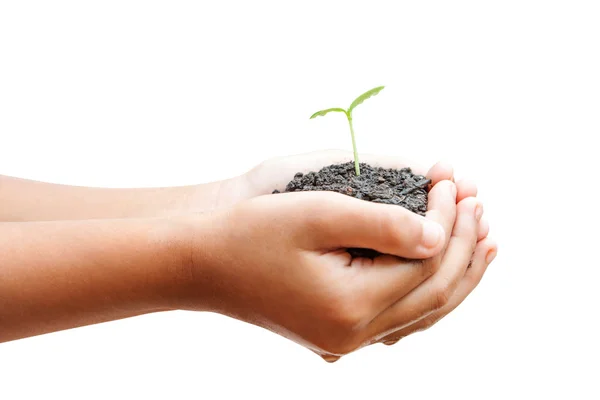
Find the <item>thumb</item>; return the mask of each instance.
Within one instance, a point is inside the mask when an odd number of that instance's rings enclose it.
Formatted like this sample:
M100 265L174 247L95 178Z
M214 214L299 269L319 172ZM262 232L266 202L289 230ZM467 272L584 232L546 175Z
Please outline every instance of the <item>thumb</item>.
M431 220L414 213L400 206L374 203L335 193L323 192L311 192L304 195L318 197L317 206L304 210L303 215L304 222L310 230L310 237L314 248L324 249L345 248L365 248L372 249L384 254L389 254L407 258L419 259L432 257L442 250L445 240L445 232L441 225Z

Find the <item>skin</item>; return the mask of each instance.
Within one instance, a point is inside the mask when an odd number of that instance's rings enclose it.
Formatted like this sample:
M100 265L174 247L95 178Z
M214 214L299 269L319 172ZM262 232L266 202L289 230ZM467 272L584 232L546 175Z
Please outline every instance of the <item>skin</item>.
M0 224L0 342L11 340L168 309L167 294L176 287L177 269L182 265L183 247L183 235L178 230L174 222L166 219L117 219L108 220L55 221Z
M470 182L453 183L452 168L439 163L426 174L434 181L426 219L398 207L365 202L334 193L316 192L263 196L276 188L281 190L295 172L314 170L329 163L347 161L348 153L327 151L265 161L242 176L205 185L158 189L104 189L61 186L0 176L0 219L13 222L0 223L0 342L157 311L180 309L217 312L269 329L299 343L330 361L367 345L380 342L388 344L430 326L460 304L475 287L498 249L487 236L488 226L481 218L481 205L476 199L476 187ZM350 259L345 247L370 247L388 255L373 259ZM363 155L364 162L395 168L406 166L396 159ZM414 167L417 173L427 172Z
M256 196L270 194L275 189L283 191L287 183L296 172L307 172L317 170L328 164L345 162L352 159L352 153L338 150L327 150L310 153L271 159L261 163L245 174L225 180L198 185L161 188L110 189L52 184L0 175L0 221L37 221L120 218L138 218L180 215L194 212L199 213L228 207ZM452 166L442 163L435 164L429 171L416 163L394 157L361 154L361 161L387 168L400 168L411 166L415 173L428 176L435 183L446 179L453 180ZM468 197L475 197L477 192L476 186L468 181L457 182L458 200Z
M424 261L410 261L400 258L412 249L423 247L419 241L423 231L418 217L398 207L376 205L336 194L322 193L299 193L260 197L244 203L233 211L219 214L234 221L243 221L225 238L218 236L205 237L209 242L216 239L217 250L207 264L226 264L228 268L216 268L217 276L200 273L197 278L221 287L227 300L222 304L223 292L209 296L217 301L212 310L270 329L299 343L327 358L338 357L380 340L388 334L418 321L443 307L462 279L477 241L476 199L470 197L456 204L456 187L451 181L441 181L430 192L431 199L427 218L440 224L446 233L427 255L422 253ZM375 258L372 262L362 259L352 260L343 248L356 246L373 248L388 255ZM191 300L180 308L195 310L196 298L191 294ZM257 248L252 235L261 232L257 238L264 244Z

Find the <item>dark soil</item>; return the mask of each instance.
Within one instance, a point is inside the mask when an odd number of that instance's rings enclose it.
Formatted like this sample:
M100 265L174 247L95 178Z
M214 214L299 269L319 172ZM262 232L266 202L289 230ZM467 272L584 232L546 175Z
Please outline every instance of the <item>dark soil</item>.
M333 191L364 200L379 203L398 205L418 214L424 216L427 209L428 195L430 180L421 175L413 174L410 168L404 168L400 170L374 167L364 163L360 164L361 175L356 177L354 162L332 165L325 167L318 172L297 173L287 186L284 192L315 191ZM351 248L347 251L354 257L364 257L373 258L380 254L376 251L371 249Z

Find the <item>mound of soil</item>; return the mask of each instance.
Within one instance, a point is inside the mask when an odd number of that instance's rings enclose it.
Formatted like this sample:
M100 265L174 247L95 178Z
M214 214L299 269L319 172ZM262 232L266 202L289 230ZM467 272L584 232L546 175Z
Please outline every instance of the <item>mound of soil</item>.
M373 167L365 163L360 164L361 176L356 176L353 161L342 164L329 165L317 172L297 173L286 187L285 192L316 191L333 191L367 201L401 206L411 211L424 216L427 210L428 194L429 185L431 181L423 176L414 174L409 167L398 170ZM354 257L364 257L373 258L380 254L376 250L368 249L351 248L347 251ZM272 193L279 193L277 190Z

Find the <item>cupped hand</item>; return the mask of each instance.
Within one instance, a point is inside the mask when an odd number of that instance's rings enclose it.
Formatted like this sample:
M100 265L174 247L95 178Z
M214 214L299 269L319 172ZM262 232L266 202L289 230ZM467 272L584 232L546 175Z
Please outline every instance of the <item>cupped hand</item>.
M353 161L353 153L341 150L324 150L308 153L274 158L264 161L249 171L243 176L246 195L250 197L271 193L276 189L282 192L297 172L307 173L312 171L317 172L325 166ZM426 176L431 179L433 185L442 180L453 180L453 172L452 167L444 163L439 163L428 170L417 163L401 157L367 154L360 154L360 160L373 166L398 169L410 167L415 174ZM472 195L472 188L466 186L466 190L461 190L466 195Z
M293 175L298 172L306 173L312 171L316 171L327 165L350 161L354 158L351 152L339 150L325 150L266 160L242 176L236 184L238 189L238 201L257 196L270 193L275 189L282 191ZM478 284L487 268L497 253L497 246L495 242L487 237L489 232L489 223L484 219L480 219L478 227L477 246L467 266L466 271L457 289L445 306L425 318L396 331L382 338L382 342L389 345L396 343L399 339L408 335L428 328L445 316L463 302L467 296ZM361 154L361 161L385 168L397 168L411 167L414 173L426 176L431 179L433 185L444 180L450 180L454 182L454 170L449 164L441 162L436 164L428 170L418 163L401 157L366 154ZM465 198L477 196L478 191L476 185L470 180L458 180L456 184L457 192L456 203L461 203ZM329 357L327 361L334 361L337 357Z
M422 217L396 206L371 203L335 193L323 192L291 193L257 197L240 203L235 207L197 217L202 219L190 242L189 279L177 299L178 308L216 311L267 328L301 344L330 360L381 340L388 335L432 315L445 307L463 278L477 241L478 221L475 211L478 202L471 196L456 205L457 190L453 182L443 180L431 190L427 217ZM385 254L374 259L354 259L344 250L349 247L371 248Z
M330 149L288 156L277 157L264 161L240 177L236 184L238 190L227 190L236 194L235 200L239 201L250 198L271 193L275 190L283 192L287 184L297 172L307 173L312 171L316 172L328 165L353 161L353 153L348 151L334 149ZM360 161L378 167L399 169L410 167L415 174L426 176L432 181L432 186L444 180L455 181L453 167L445 162L438 162L428 169L421 164L406 158L388 155L360 154ZM474 182L466 179L456 181L457 194L456 199L457 203L469 197L477 197L478 189ZM478 241L485 239L489 231L489 226L487 220L481 220L478 230ZM230 198L228 204L236 204Z
M283 192L286 186L297 172L307 173L313 171L318 171L325 166L347 162L353 160L353 153L349 151L330 149L288 156L284 156L270 159L264 161L240 177L235 182L236 188L227 188L226 192L233 193L234 198L229 198L226 205L231 205L243 200L257 196L269 194L276 190ZM406 158L388 155L360 154L360 161L378 167L399 169L410 167L414 173L425 176L432 180L432 186L444 180L455 181L453 167L446 162L438 162L428 169L419 163ZM463 179L456 182L457 194L456 199L457 203L469 197L476 197L478 192L477 186L471 180ZM487 237L489 230L487 221L481 220L478 230L479 234L478 238L479 242Z

